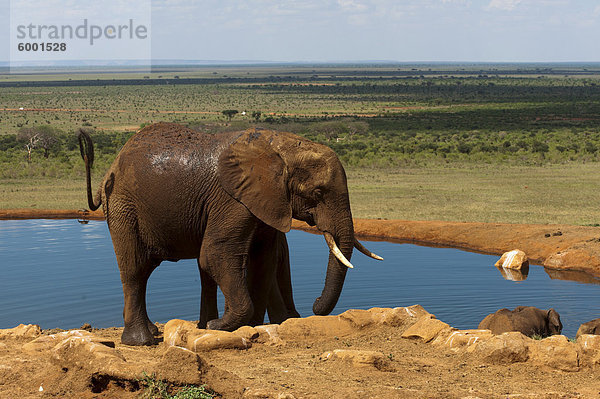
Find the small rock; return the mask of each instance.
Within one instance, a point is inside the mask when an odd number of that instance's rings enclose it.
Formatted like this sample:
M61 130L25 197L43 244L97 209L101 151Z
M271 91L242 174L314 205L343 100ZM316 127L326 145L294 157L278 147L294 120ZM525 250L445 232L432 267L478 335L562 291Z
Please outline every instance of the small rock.
M339 315L340 319L345 320L349 322L358 330L373 324L373 316L371 312L367 310L359 309L351 309L346 311Z
M34 340L23 345L23 350L27 352L37 352L51 349L58 343L70 337L76 337L107 346L113 348L115 347L115 343L112 341L100 338L85 330L68 330L60 333L40 336Z
M394 371L390 361L383 353L375 351L357 350L344 350L338 349L331 352L325 352L320 357L321 360L339 359L340 360L350 362L353 366L358 368L371 367L381 371Z
M327 339L336 336L344 336L359 331L351 322L338 316L312 316L305 318L294 318L288 319L279 325L278 332L282 339L287 340L310 339Z
M114 349L91 341L89 339L75 336L71 336L58 343L52 350L52 359L64 368L68 368L79 367L87 370L91 373L101 373L123 378L131 378L132 375L136 375L142 370L130 372L129 368L123 356Z
M600 335L592 334L580 334L577 338L577 343L583 351L592 350L596 351L600 351Z
M511 251L504 253L500 259L496 262L495 266L510 269L519 269L529 266L529 261L527 255L521 250L516 249Z
M242 396L243 399L295 399L295 396L289 393L280 393L263 388L247 388L244 392Z
M39 325L27 324L29 325L21 324L18 326L13 328L7 329L0 329L0 340L5 339L16 339L20 340L36 338L41 334L41 329Z
M580 360L580 366L597 367L600 363L600 335L584 334L580 334L577 339L577 344L581 355Z
M518 332L507 332L484 341L475 346L473 352L481 356L488 362L496 364L508 364L518 362L525 362L529 357L529 346L533 340Z
M249 341L236 334L230 332L215 330L198 329L195 323L183 320L176 319L170 321L165 325L164 332L164 342L169 346L180 346L195 352L219 349L247 349L250 345Z
M600 318L599 318L592 320L585 323L581 324L576 334L576 339L578 339L580 335L589 334L600 335Z
M417 320L417 322L402 333L401 337L409 339L418 339L426 343L431 341L439 336L448 336L454 329L447 324L435 318L435 315L428 314Z
M435 344L447 346L454 351L458 351L462 349L471 349L475 345L487 339L489 339L494 336L490 330L459 330L457 331L453 331L449 336L442 339L437 338L432 342Z
M549 392L524 393L522 394L511 394L507 395L505 399L582 399L584 398L581 394L576 392L570 393L564 393L564 391L558 392L553 392L551 391Z
M568 269L574 265L584 265L593 263L597 256L594 247L578 244L554 253L547 257L544 261L543 266L553 269Z
M189 349L195 352L200 352L221 349L246 349L250 347L250 343L242 337L227 331L211 330L205 330L203 334L193 336L188 338L188 349Z
M259 334L257 341L269 345L274 345L276 346L283 345L283 341L279 335L278 331L279 331L279 324L271 324L267 325L262 325L254 327Z
M90 332L92 331L92 327L89 323L85 323L79 328L82 330L88 331Z
M171 346L167 350L160 361L155 367L155 373L157 378L161 380L166 380L180 385L201 384L201 375L207 366L206 362L203 361L198 354L187 349L175 346Z
M554 335L542 340L534 341L530 348L530 360L537 364L564 371L579 371L579 361L577 349L577 345L569 341L568 338L562 335Z
M197 335L201 331L207 331L198 329L196 324L189 321L177 319L173 319L166 323L164 330L164 342L169 346L178 346L187 347L188 339L188 335Z
M378 324L389 325L395 327L407 327L414 324L420 317L430 314L420 305L415 305L408 307L384 308L373 308L368 311L372 314L373 321Z
M232 332L235 334L249 341L255 340L259 337L260 333L259 332L256 328L249 326L243 326Z

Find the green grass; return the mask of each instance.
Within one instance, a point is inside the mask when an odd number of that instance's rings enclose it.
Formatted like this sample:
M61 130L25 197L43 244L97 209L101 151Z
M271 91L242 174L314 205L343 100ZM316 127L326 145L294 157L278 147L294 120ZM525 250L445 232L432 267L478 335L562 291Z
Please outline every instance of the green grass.
M53 74L0 75L0 84L10 84L0 89L0 208L86 208L84 172L74 133L80 126L95 128L96 157L93 182L94 190L124 141L141 125L157 121L174 121L212 132L256 126L291 131L333 148L347 168L353 212L356 217L399 219L597 225L600 219L596 204L600 159L600 70L596 65L380 65L177 67L155 68L152 73L126 68L109 73L101 68L84 74L72 69ZM46 160L37 148L28 164L24 145L15 135L22 129L47 125L58 130L57 141ZM77 86L44 86L44 81L79 79ZM229 124L220 111L233 108L240 111ZM242 111L262 111L260 122L240 115ZM20 106L29 109L63 109L44 111L19 111ZM113 79L125 79L127 83L112 84ZM32 81L34 86L17 86Z
M600 208L597 204L600 182L599 163L584 164L548 165L544 166L460 165L402 169L349 168L347 172L353 215L360 218L366 218L524 223L552 223L582 225L593 225L600 222ZM37 178L7 179L0 180L0 209L23 208L78 209L87 207L84 178L79 177L70 179ZM95 190L104 171L97 170L92 183Z
M78 209L87 208L87 201L84 178L72 179L36 178L23 178L19 179L0 179L0 209L14 209L19 208L42 209ZM100 178L93 181L99 184Z
M140 395L140 398L145 399L213 399L216 395L208 390L207 390L205 386L194 386L174 387L163 381L156 379L155 375L149 376L144 373L139 381L143 389Z
M524 223L559 223L581 225L588 225L600 222L600 209L597 205L597 189L600 185L599 164L586 164L554 165L539 167L532 166L462 165L446 168L438 167L388 170L372 169L350 169L348 174L353 214L357 217L398 219Z

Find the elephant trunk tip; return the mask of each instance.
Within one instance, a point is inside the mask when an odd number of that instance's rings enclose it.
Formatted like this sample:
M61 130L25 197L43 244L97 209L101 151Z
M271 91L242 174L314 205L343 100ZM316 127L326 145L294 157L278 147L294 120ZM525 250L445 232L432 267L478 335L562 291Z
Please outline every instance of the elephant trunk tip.
M319 297L314 301L313 306L313 313L316 315L324 316L329 315L332 311L334 306L335 306L335 301L333 306L328 305L323 301L321 297Z

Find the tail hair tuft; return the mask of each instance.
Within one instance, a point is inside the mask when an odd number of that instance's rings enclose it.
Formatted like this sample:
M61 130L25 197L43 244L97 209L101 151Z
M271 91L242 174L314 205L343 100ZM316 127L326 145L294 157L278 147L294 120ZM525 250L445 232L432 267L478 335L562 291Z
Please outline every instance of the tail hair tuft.
M82 128L79 129L78 137L81 156L85 161L87 156L87 161L90 168L93 166L94 158L94 149L92 140L88 132L87 132Z

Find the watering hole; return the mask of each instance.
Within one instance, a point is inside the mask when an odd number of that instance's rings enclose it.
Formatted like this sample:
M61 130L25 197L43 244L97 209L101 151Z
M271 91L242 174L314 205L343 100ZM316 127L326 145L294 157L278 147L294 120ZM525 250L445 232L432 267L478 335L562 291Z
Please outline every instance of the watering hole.
M446 248L436 248L405 244L372 241L366 243L369 249L385 258L383 262L372 260L355 251L352 261L356 268L348 271L342 294L332 314L338 314L350 308L392 307L419 304L451 326L463 329L475 328L486 315L504 307L511 309L520 305L557 309L564 325L563 334L573 337L581 323L600 317L599 280L583 273L546 270L540 266L531 266L525 281L508 281L494 265L498 257ZM116 261L106 223L99 220L80 225L76 220L8 220L0 223L0 328L10 328L22 323L38 324L43 328L76 328L87 322L98 328L122 325L122 290ZM200 283L196 260L183 260L176 263L166 262L156 269L149 281L147 294L148 312L153 321L164 322L175 318L197 320L200 300ZM289 242L292 279L296 308L303 317L312 315L312 304L323 288L328 249L322 236L292 230L287 236ZM219 294L220 310L222 314L223 300Z

